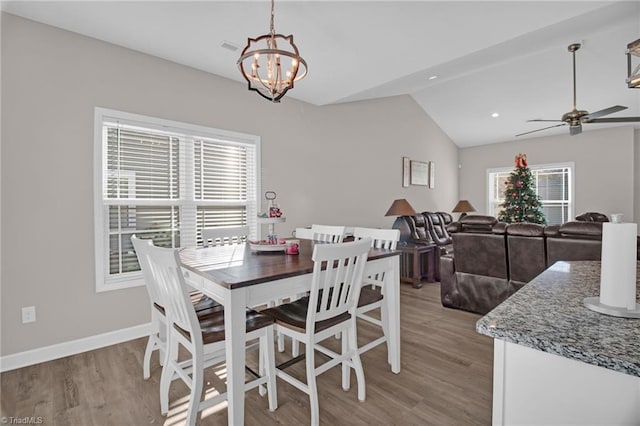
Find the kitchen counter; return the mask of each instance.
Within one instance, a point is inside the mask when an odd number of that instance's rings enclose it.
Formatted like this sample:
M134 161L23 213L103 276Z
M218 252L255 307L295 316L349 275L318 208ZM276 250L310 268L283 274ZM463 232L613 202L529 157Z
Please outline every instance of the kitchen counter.
M588 261L557 262L477 322L476 331L494 338L493 424L568 424L615 425L640 424L640 319L621 318L598 313L584 307L584 298L600 295L600 262ZM636 276L640 279L640 262Z
M476 328L479 333L498 339L631 375L640 377L640 319L628 319L600 314L584 307L583 298L600 295L600 262L586 261L575 262L559 262L552 266L503 303L477 322ZM636 276L640 278L640 265Z

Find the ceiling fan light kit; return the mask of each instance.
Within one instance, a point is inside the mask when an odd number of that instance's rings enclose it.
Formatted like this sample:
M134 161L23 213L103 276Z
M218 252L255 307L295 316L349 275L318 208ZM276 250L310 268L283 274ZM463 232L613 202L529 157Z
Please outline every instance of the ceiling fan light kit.
M628 44L626 52L628 69L626 82L629 88L640 88L640 62L636 59L640 57L640 39ZM633 68L634 57L636 64Z
M261 96L275 103L279 102L289 89L294 88L294 83L307 75L307 63L300 55L297 47L293 41L293 35L285 36L281 34L276 34L274 26L274 0L271 1L270 33L254 38L248 38L247 46L243 50L237 63L242 74L248 83L248 89L255 91Z
M515 136L517 137L561 126L569 125L569 132L571 136L577 135L582 133L582 124L595 123L613 123L640 122L640 117L621 117L601 118L601 117L627 109L627 107L618 105L614 106L590 113L585 110L578 110L576 99L576 57L575 53L580 49L581 43L573 43L568 46L568 51L572 53L573 71L573 107L571 111L563 114L560 120L552 120L540 119L528 120L528 122L556 122L561 123L546 127L518 134ZM635 55L640 55L640 39L629 45L636 44L635 49ZM631 76L631 66L629 61L629 73ZM638 84L640 84L640 75L638 78Z

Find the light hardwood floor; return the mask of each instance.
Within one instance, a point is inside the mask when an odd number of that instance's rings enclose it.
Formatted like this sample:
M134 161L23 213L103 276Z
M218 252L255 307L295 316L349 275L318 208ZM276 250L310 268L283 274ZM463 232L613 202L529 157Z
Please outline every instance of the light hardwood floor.
M367 396L366 401L358 403L355 378L352 374L352 388L347 393L341 389L339 368L332 369L318 378L321 425L487 425L491 423L492 376L492 339L475 333L475 323L480 316L466 312L444 308L440 305L439 284L426 283L420 290L404 284L401 289L402 371L397 376L391 372L386 361L386 347L379 346L363 355ZM187 389L179 379L172 384L170 413L166 418L160 415L159 394L160 365L156 354L152 358L152 377L143 381L141 363L146 339L132 341L45 363L3 373L0 378L1 392L0 416L18 418L40 416L44 425L178 425L183 423ZM307 395L278 379L278 410L269 413L266 398L259 397L257 389L246 394L246 425L303 425L309 423L310 415ZM207 410L199 425L227 425L227 409L223 406ZM379 335L378 328L362 321L359 325L359 339L365 340ZM224 369L207 374L209 384L220 385L224 376ZM298 363L288 369L304 379L304 363ZM255 355L248 354L248 362L255 362ZM278 354L278 362L286 359L282 354Z

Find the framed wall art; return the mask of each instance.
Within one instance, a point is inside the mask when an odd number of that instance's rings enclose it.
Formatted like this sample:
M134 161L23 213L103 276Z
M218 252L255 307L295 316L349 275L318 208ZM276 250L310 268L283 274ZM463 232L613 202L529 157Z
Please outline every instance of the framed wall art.
M434 189L435 187L435 162L429 162L429 188Z
M410 159L407 157L402 157L402 186L404 187L408 187L410 183Z
M416 185L429 186L429 162L414 161L410 161L411 171L411 184Z

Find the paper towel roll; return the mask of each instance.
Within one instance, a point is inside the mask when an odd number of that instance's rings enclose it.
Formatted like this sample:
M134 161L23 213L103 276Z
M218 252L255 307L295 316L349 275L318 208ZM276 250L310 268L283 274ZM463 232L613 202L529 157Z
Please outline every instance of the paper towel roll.
M601 269L600 303L621 308L636 309L636 279L637 223L603 223Z

